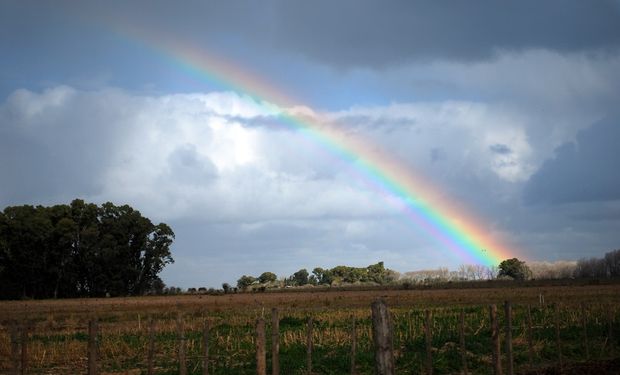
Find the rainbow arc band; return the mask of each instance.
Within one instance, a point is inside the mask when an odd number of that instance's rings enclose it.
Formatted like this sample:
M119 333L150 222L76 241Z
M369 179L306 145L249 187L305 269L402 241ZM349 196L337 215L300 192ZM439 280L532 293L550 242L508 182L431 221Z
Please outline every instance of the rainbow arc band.
M154 35L132 27L116 25L114 29L117 35L130 42L139 44L170 63L174 68L200 80L248 97L270 114L277 117L282 124L294 130L336 158L350 164L364 183L396 207L417 227L436 240L441 246L460 258L463 262L495 266L503 259L514 257L515 251L504 246L488 232L485 225L480 223L459 204L442 195L439 187L429 183L423 176L363 139L352 136L324 116L314 113L301 105L290 95L286 95L274 85L270 84L236 64L162 35Z

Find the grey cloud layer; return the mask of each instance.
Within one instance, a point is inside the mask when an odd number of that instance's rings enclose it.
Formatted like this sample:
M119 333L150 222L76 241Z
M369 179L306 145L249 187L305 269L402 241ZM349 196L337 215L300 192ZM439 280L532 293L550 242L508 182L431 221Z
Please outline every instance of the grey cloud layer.
M526 202L530 204L543 203L557 204L574 202L607 201L620 200L620 173L618 173L620 158L620 117L612 117L601 121L578 133L575 142L566 143L556 149L554 158L546 161L542 166L532 177L526 186L524 196Z
M342 66L378 66L420 59L477 60L493 57L498 50L545 49L563 51L601 49L617 49L620 44L620 7L617 1L584 2L580 1L535 1L501 2L486 0L461 2L415 1L384 2L380 1L351 1L339 2L325 1L300 3L283 1L279 14L281 45L290 48L298 47L297 52L330 63Z
M471 61L492 58L498 50L544 49L565 52L601 50L617 50L620 45L620 6L616 0L585 1L569 0L500 2L489 0L444 3L432 0L418 1L299 1L272 0L268 1L216 2L185 2L181 5L167 1L111 2L100 3L50 2L33 7L14 1L5 5L2 45L14 45L7 36L23 38L34 46L42 40L54 47L56 38L70 38L80 45L67 23L90 23L104 17L104 24L126 23L150 30L163 32L215 50L263 49L305 56L313 60L340 67L377 67L419 60L450 60ZM27 30L44 26L53 30L49 35L38 36ZM106 54L108 38L97 38L102 48L93 52Z

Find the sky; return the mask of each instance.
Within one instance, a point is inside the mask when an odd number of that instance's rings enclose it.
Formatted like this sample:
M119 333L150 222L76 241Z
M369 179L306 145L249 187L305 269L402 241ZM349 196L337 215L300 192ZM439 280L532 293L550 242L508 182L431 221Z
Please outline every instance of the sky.
M234 283L243 274L256 276L267 270L283 278L302 268L369 265L379 261L399 272L459 265L482 260L441 239L446 230L415 209L423 201L434 215L449 222L470 224L505 250L499 255L531 261L553 261L597 257L620 247L620 5L618 0L582 1L372 1L115 1L97 2L0 0L0 206L64 204L78 198L97 203L129 204L153 221L169 223L177 236L171 250L176 261L161 273L165 284L183 287L220 287L223 282ZM390 184L409 179L419 182L402 196ZM385 172L390 178L387 184L377 179ZM379 174L369 173L368 161Z

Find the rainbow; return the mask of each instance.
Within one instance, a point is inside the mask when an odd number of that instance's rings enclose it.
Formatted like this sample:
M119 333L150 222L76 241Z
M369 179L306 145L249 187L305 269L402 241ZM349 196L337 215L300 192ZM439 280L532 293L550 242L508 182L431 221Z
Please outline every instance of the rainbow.
M272 84L266 82L234 63L173 39L169 39L164 35L156 35L123 25L117 25L112 29L123 39L147 48L175 67L194 77L250 97L270 112L278 115L282 123L294 129L338 158L353 165L357 174L380 195L387 197L387 201L394 203L418 227L435 239L443 248L460 257L462 261L495 267L501 260L512 257L514 252L504 246L484 229L485 227L470 214L458 203L449 201L447 197L441 195L437 186L429 184L423 176L371 144L344 132L341 128L319 115L300 115L285 109L299 107L299 102Z

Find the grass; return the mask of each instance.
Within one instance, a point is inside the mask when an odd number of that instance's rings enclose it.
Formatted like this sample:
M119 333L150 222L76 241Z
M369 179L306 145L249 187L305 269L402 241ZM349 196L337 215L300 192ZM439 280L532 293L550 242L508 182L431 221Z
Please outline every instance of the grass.
M394 290L245 294L221 296L192 296L53 301L0 302L0 317L4 322L0 335L0 373L7 373L10 368L11 344L7 328L11 319L33 322L34 326L28 344L31 373L73 373L86 371L87 322L95 316L99 321L101 367L105 373L121 373L146 367L149 319L155 320L155 362L157 374L177 374L179 369L176 354L178 345L177 316L181 312L186 340L188 374L201 374L202 332L206 319L210 324L210 374L255 374L255 320L263 315L267 323L267 361L269 370L271 361L269 350L271 345L270 308L278 306L280 318L280 365L282 374L304 374L306 370L306 323L309 316L314 318L312 372L320 374L344 374L350 371L350 342L352 316L356 319L358 344L356 359L359 374L373 374L374 359L369 302L378 297L384 298L390 307L394 331L394 344L397 373L419 373L424 371L426 354L424 330L425 309L432 311L432 354L435 373L457 373L462 365L459 345L459 313L464 310L467 363L472 374L491 373L491 340L488 304L498 304L499 323L503 333L505 322L501 303L505 300L513 301L513 340L515 369L529 369L527 322L527 306L531 305L533 344L533 366L539 367L558 362L553 304L560 303L562 353L565 361L586 361L581 303L585 304L585 313L590 359L616 357L620 351L620 293L617 285L577 286L436 290ZM612 342L608 342L609 316L613 317ZM540 293L545 295L547 306L538 305Z

